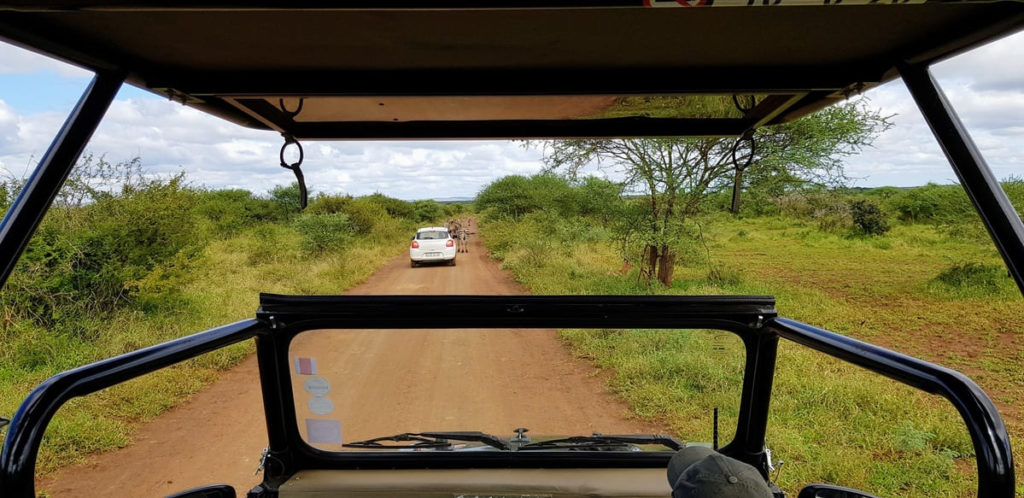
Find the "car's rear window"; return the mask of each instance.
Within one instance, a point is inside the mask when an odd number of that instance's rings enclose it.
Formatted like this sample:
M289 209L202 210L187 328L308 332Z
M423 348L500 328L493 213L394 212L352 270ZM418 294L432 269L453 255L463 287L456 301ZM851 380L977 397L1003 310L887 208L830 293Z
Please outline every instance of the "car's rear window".
M447 231L439 230L437 231L426 231L418 232L416 238L420 240L425 240L446 239L449 235Z

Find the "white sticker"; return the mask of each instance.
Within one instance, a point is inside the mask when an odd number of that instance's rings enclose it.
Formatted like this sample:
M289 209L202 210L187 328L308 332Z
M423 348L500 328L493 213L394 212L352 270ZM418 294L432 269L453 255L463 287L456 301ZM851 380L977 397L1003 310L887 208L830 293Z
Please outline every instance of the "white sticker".
M309 410L315 414L321 415L325 415L330 413L335 409L332 401L326 398L318 396L310 399L308 402Z
M311 377L304 382L304 387L307 392L315 396L322 396L328 393L330 389L328 381L321 377Z
M330 444L342 444L340 420L306 419L307 438L309 443Z

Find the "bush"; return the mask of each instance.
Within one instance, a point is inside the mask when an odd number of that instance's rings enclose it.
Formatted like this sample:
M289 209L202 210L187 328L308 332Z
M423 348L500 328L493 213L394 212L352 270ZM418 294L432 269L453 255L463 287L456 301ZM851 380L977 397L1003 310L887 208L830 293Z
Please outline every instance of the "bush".
M287 186L276 186L268 192L272 202L276 205L281 218L289 220L294 216L301 212L301 204L300 189L297 182L293 182Z
M500 218L518 219L525 214L543 209L554 210L566 217L579 213L576 202L580 197L566 179L552 174L539 174L529 177L513 175L504 177L486 186L477 196L476 207L479 212L488 211Z
M146 183L123 187L120 193L105 193L86 206L57 208L50 212L28 246L8 284L10 292L2 294L3 304L18 315L30 317L42 326L53 326L61 315L110 310L124 303L128 303L137 291L137 282L158 267L176 258L178 267L200 246L200 234L195 230L196 192L185 188L181 175L167 180L153 180ZM71 324L75 320L62 320Z
M956 290L987 294L997 293L1004 284L1009 280L1006 269L1002 266L971 262L955 264L943 271L932 280Z
M385 208L378 204L365 198L353 199L345 204L343 211L348 218L355 233L366 235L371 233L380 221L387 220L389 216Z
M412 203L395 198L389 197L379 192L363 198L361 198L375 203L383 207L391 217L395 218L414 219L415 215L415 210Z
M882 235L889 231L890 227L887 222L887 217L875 203L869 200L857 200L850 202L850 211L855 233L869 236Z
M414 212L415 214L414 221L421 222L433 222L445 216L444 210L438 202L431 200L421 200L413 203Z
M318 195L307 207L304 213L313 214L332 214L344 212L346 208L352 200L351 196L332 195Z
M261 222L278 220L281 214L276 203L270 200L254 197L250 191L239 189L232 190L221 190L201 192L197 194L197 213L212 222L215 235L231 235L246 227L252 226Z
M974 216L972 206L963 189L960 185L943 185L929 184L924 186L905 190L901 193L890 198L889 204L902 220L913 222L948 222Z
M331 213L327 214L304 214L298 217L292 222L292 226L303 237L302 244L303 249L316 253L343 248L353 237L353 228L348 216L343 213Z

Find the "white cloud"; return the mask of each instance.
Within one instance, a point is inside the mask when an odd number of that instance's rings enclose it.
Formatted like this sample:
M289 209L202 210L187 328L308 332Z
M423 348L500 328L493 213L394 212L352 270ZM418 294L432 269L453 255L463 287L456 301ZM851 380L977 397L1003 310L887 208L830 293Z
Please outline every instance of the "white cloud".
M0 74L26 74L41 71L52 71L62 76L84 78L93 75L90 71L44 56L28 50L5 43L0 43Z

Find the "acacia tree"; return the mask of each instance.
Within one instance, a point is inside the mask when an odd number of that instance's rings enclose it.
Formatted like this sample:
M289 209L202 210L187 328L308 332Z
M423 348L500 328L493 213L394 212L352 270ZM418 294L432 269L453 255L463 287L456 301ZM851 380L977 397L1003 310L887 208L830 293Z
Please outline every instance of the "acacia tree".
M888 126L887 119L858 101L832 107L786 125L760 130L752 136L756 147L734 150L735 138L713 137L554 140L542 143L545 164L551 170L576 178L586 167L609 168L631 193L640 195L646 207L631 226L638 228L641 242L641 276L649 281L655 277L665 285L671 285L676 257L675 246L684 232L683 227L686 220L699 213L704 199L711 193L737 182L737 195L743 184L736 165L750 164L748 171L751 176L783 174L791 181L820 181L842 179L842 157L857 152Z

